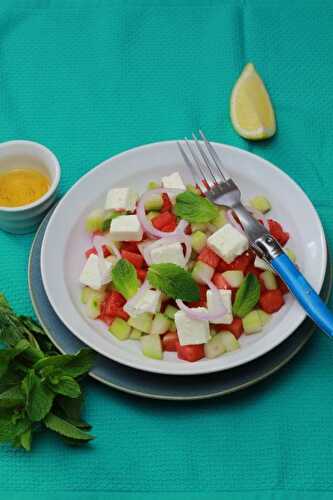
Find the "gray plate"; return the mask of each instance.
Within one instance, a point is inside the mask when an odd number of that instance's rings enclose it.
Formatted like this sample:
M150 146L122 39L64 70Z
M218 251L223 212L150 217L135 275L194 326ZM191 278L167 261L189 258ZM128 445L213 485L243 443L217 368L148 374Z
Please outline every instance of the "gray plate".
M195 376L171 376L155 374L136 370L122 365L97 354L94 368L90 373L91 377L113 388L135 395L149 398L173 400L190 400L210 398L225 395L243 389L264 379L278 370L288 362L308 341L315 329L312 321L307 318L294 333L280 345L268 353L253 361L236 368L211 374ZM50 212L43 221L32 244L29 262L29 279L30 295L36 315L49 337L62 353L74 353L85 345L75 337L59 319L49 302L43 286L40 268L40 258L41 246L46 227L52 212ZM321 295L324 300L329 301L332 285L332 271L329 257L326 276Z

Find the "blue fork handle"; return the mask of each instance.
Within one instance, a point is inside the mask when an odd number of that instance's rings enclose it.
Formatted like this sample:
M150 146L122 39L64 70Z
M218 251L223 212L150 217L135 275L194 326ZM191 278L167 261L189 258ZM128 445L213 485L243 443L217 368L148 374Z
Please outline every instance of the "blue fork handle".
M299 271L286 254L282 253L270 261L271 266L279 275L289 288L295 297L310 317L325 334L331 338L333 338L333 314L300 272Z

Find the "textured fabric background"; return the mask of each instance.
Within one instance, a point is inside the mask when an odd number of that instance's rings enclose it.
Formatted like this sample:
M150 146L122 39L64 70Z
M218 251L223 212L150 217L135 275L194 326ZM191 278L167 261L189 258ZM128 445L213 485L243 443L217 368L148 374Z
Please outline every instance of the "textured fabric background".
M332 248L333 182L332 158L333 138L333 3L328 0L163 0L2 0L0 4L0 141L18 138L37 140L54 150L63 167L62 192L66 191L80 176L107 157L140 144L182 137L201 126L211 139L248 149L274 162L300 183L315 204L324 223ZM93 382L88 382L87 418L94 424L95 442L85 449L69 449L49 433L36 438L33 453L27 454L7 448L0 449L0 479L3 499L32 498L107 499L122 498L131 492L142 492L134 498L167 498L156 493L172 493L173 499L182 498L185 493L206 493L209 498L323 498L333 498L332 450L333 366L333 346L319 333L295 359L277 375L256 387L224 399L192 404L176 404L141 400L118 393ZM231 89L243 66L248 61L254 62L268 87L277 113L278 133L271 141L250 145L235 134L229 121L228 104ZM26 313L32 313L27 284L27 262L32 236L21 237L0 233L0 286L17 310Z

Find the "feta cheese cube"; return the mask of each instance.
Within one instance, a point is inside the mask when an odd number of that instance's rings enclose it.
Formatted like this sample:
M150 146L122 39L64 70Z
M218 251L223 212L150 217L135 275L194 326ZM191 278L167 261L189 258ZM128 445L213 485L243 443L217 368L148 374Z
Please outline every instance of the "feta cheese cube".
M129 314L134 317L135 317L140 315L144 313L150 313L154 314L160 311L161 305L161 292L157 290L147 290L134 306L134 310Z
M249 248L249 244L247 238L233 227L231 224L226 224L221 228L210 236L207 241L207 246L223 259L226 263L230 263L238 256L245 252Z
M143 231L138 218L136 215L123 215L115 218L111 221L110 229L110 233L112 240L117 241L141 241L143 236Z
M91 254L87 260L82 271L80 275L80 283L91 288L95 290L100 290L102 286L110 282L112 279L111 273L112 263L104 259L101 263L99 258L96 254Z
M138 197L134 191L129 188L115 188L108 191L105 204L105 210L122 210L132 212L134 211Z
M186 190L186 186L185 186L183 181L182 178L178 172L175 172L171 174L172 175L162 177L161 182L162 180L162 186L167 189L169 188L172 189L178 189L184 191ZM169 197L173 199L176 197L173 195Z
M264 270L268 270L272 271L272 269L264 260L257 256L256 257L254 262L254 266L257 268ZM274 270L273 271L274 273Z
M209 322L205 320L200 321L198 320L192 319L183 311L177 311L175 315L175 322L179 339L180 345L184 345L199 344L207 343L210 339L210 335ZM196 308L199 310L206 311L206 308Z
M217 320L211 321L211 323L216 324L221 324L219 323L227 324L231 324L233 320L232 307L232 291L228 290L220 289L220 293L223 304L225 306L226 312L222 317ZM207 292L207 304L209 313L215 313L217 306L215 298L213 293L210 289Z
M153 264L168 263L172 263L184 267L185 265L185 259L183 249L181 243L175 242L177 243L172 243L164 246L160 246L151 250L151 259Z

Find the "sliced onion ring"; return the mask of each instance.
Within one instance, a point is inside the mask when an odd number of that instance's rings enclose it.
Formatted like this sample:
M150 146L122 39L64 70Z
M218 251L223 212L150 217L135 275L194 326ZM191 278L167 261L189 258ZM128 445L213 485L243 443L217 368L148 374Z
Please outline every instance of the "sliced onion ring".
M152 190L146 191L141 197L138 203L137 208L137 215L141 225L146 232L155 237L161 238L182 233L185 229L188 224L188 222L182 220L173 232L169 232L161 231L155 228L154 227L151 222L147 219L144 205L152 196L165 193L168 194L179 194L183 192L183 190L177 189L169 189L159 188Z
M213 294L214 302L218 304L218 312L213 313L209 313L208 309L204 307L204 311L198 310L203 308L191 308L185 305L183 301L179 299L176 300L177 307L182 310L192 319L204 321L204 320L209 321L214 321L219 319L224 316L227 311L223 303L219 290L211 281L207 281L206 283L212 292Z
M150 287L148 280L145 280L141 287L140 287L138 291L132 298L127 301L123 308L125 312L131 316L134 312L135 311L135 307L138 302L143 296L145 293Z

